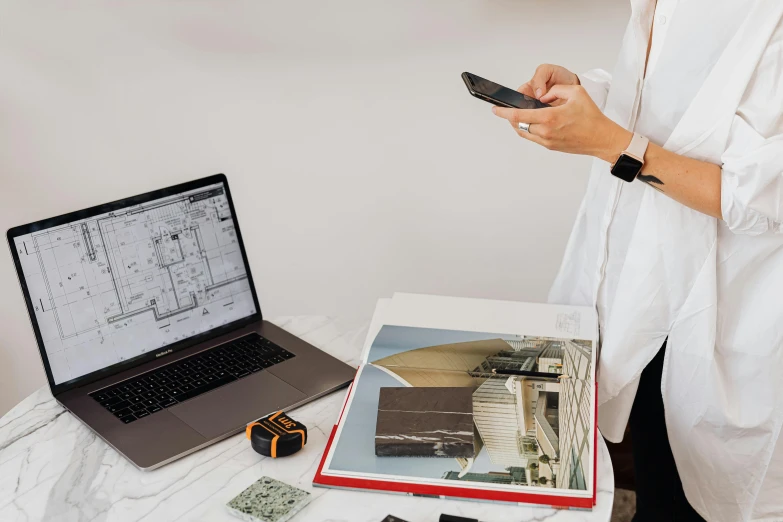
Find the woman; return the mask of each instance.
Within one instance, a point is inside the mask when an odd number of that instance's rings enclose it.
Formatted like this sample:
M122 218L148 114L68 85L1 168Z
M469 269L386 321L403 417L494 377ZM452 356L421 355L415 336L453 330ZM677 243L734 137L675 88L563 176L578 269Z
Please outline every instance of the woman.
M542 65L520 91L555 106L534 111L493 107L494 114L509 121L520 137L553 150L595 156L589 184L549 300L566 304L593 305L598 309L601 343L599 366L599 427L607 440L618 442L630 423L638 487L636 521L701 520L728 522L783 519L783 441L777 445L783 420L783 24L783 2L772 0L737 2L699 0L632 0L632 16L613 75L599 71L578 76L559 66Z

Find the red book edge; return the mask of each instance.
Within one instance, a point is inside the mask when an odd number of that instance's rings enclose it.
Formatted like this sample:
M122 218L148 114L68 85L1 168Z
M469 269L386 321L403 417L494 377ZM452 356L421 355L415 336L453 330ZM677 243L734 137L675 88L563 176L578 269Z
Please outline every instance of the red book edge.
M528 493L518 493L436 485L413 484L390 481L328 476L322 473L325 462L330 450L340 422L350 399L353 388L352 382L347 394L339 417L331 432L312 483L327 486L354 489L360 489L404 493L416 495L439 496L495 501L546 505L550 505L555 508L582 508L591 509L596 505L597 479L597 427L595 427L594 446L593 498L580 498ZM597 423L597 394L595 399L596 409L595 413Z
M594 400L595 408L594 427L593 425L594 433L594 458L593 481L593 506L597 505L597 469L598 437L598 425L597 427L598 419L598 389L597 378L594 378L595 387Z

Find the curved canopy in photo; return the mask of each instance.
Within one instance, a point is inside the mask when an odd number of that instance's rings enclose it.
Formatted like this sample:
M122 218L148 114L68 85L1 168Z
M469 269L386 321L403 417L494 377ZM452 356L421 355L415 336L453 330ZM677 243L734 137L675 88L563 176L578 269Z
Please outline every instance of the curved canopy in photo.
M373 365L391 374L408 386L421 387L475 387L485 380L473 377L468 373L479 367L486 358L511 348L505 340L494 339L438 345L416 349L386 357L373 362Z

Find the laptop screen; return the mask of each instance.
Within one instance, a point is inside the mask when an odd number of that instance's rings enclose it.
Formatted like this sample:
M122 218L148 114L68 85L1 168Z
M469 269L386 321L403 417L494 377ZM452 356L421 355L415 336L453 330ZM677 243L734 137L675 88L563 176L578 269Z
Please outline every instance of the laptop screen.
M32 232L13 239L44 345L55 384L59 384L111 366L254 314L256 309L224 184L221 182Z

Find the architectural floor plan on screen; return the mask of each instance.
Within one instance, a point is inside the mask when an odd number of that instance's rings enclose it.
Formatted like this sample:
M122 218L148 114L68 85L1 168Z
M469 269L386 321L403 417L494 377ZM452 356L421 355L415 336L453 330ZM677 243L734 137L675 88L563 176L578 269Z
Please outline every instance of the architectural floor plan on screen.
M252 314L255 309L233 220L222 184L212 186L141 204L18 237L15 241L55 381L60 383Z

